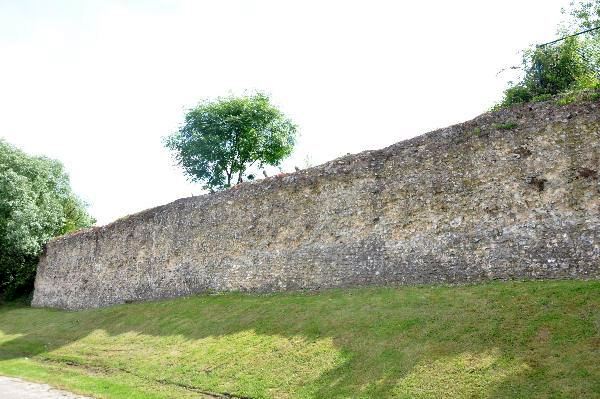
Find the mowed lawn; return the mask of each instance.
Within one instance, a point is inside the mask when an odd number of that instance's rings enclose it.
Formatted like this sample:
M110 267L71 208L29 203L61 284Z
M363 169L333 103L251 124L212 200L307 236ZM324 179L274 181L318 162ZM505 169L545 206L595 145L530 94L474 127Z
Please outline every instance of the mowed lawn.
M516 282L454 287L413 287L334 290L317 293L287 293L267 295L209 295L149 303L131 304L96 310L72 312L5 305L0 307L0 374L44 382L76 392L102 398L184 398L191 397L296 398L596 398L600 397L600 281L556 281L552 282Z

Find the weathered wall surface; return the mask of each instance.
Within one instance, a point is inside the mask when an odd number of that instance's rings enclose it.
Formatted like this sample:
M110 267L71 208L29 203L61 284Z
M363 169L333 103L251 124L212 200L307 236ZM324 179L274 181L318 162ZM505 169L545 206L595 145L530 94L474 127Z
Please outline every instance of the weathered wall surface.
M323 165L283 177L274 177L216 194L182 199L117 221L109 225L51 241L41 259L35 285L33 305L75 309L191 294L206 291L267 291L386 284L458 283L498 279L600 278L600 103L589 102L560 107L548 102L484 115L470 122L440 130L378 150L344 157Z

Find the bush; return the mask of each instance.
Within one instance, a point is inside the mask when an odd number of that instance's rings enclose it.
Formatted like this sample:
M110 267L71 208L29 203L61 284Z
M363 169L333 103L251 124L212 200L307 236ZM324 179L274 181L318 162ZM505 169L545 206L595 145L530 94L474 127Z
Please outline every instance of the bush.
M571 37L555 45L541 47L525 52L523 63L524 76L521 81L513 85L506 90L500 107L505 107L516 104L547 99L554 95L573 90L578 90L597 87L599 83L598 77L599 59L595 51L594 38L582 42L576 37Z
M505 91L505 97L502 104L509 105L528 102L533 99L533 95L530 89L523 85L520 84L509 88Z
M38 257L49 238L81 228L89 226L95 222L88 214L83 203L71 190L69 180L62 165L57 161L42 157L32 157L0 139L0 296L11 298L28 294L32 289Z

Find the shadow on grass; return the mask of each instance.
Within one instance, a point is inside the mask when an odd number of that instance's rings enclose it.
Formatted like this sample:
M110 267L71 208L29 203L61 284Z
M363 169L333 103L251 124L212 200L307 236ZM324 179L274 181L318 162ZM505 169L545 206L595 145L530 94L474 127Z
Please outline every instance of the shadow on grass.
M554 282L502 283L462 287L427 287L336 290L315 294L288 293L263 296L234 294L196 297L75 312L9 307L0 308L0 331L7 336L0 346L0 360L30 357L124 370L166 383L218 392L227 392L247 397L310 397L314 398L379 397L596 397L600 392L600 372L597 360L600 353L600 282Z

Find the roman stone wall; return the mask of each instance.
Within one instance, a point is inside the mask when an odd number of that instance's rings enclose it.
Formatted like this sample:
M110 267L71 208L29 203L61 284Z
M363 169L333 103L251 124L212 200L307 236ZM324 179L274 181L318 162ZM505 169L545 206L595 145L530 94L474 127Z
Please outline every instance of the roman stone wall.
M217 291L248 291L313 290L334 287L395 284L467 283L498 279L525 279L600 278L600 105L597 101L561 106L546 102L485 114L471 121L400 142L385 149L346 156L314 168L238 186L225 192L183 199L118 220L112 224L52 240L40 260L32 305L76 309Z

